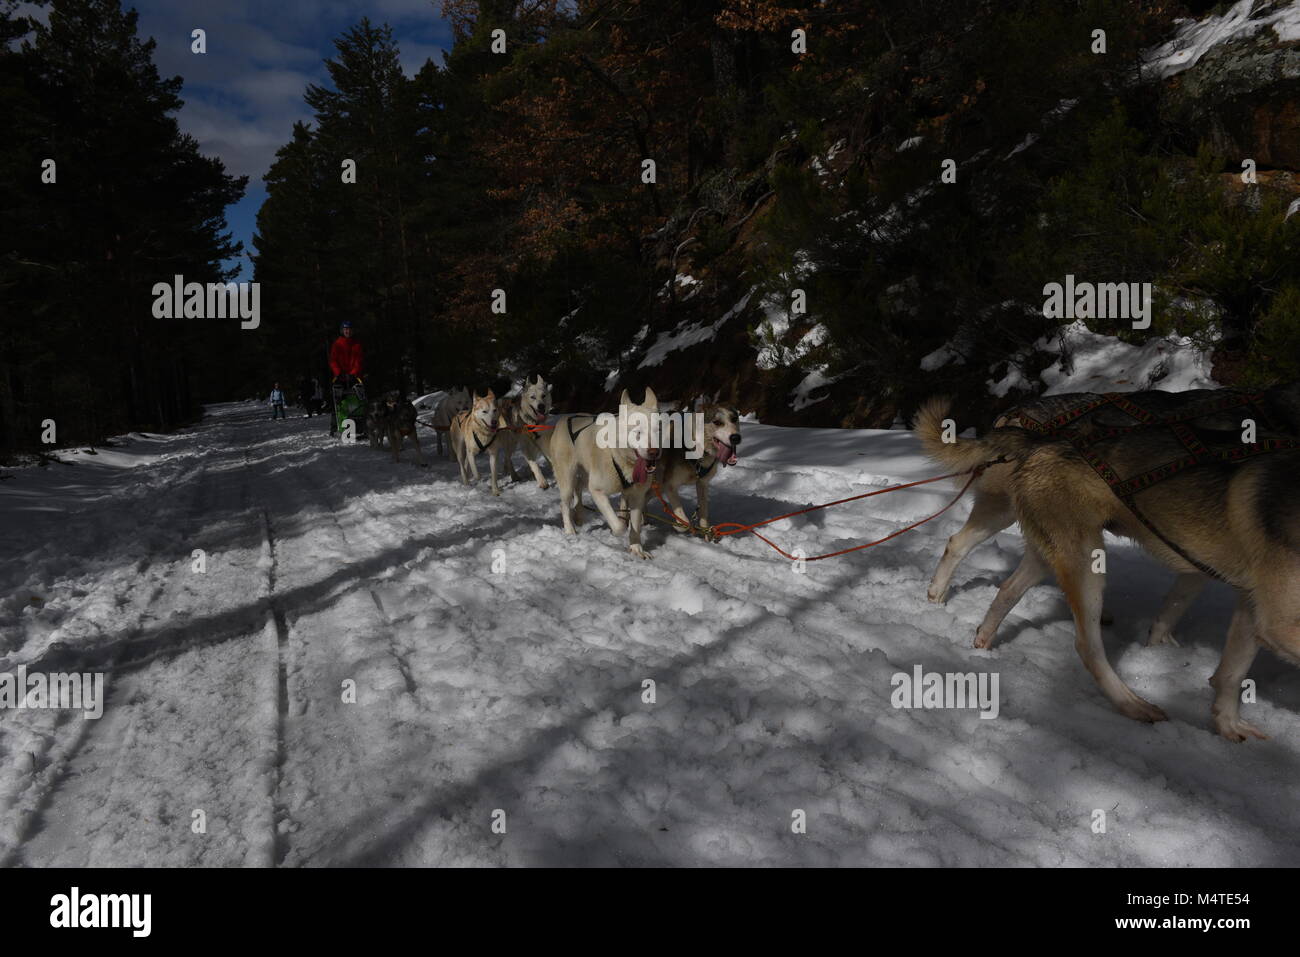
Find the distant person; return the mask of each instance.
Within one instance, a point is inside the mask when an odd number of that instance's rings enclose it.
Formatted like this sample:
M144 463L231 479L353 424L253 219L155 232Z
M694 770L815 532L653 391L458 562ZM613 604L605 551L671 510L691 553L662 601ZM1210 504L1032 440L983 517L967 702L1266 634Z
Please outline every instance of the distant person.
M286 401L284 392L281 389L280 384L277 380L274 385L269 401L272 408L272 417L274 421L277 418L286 419L285 410Z
M329 364L333 376L332 389L333 402L336 410L346 389L352 388L360 398L364 399L364 393L361 381L363 362L362 346L354 336L352 323L344 320L340 327L340 334L331 347L329 355ZM337 415L330 414L330 434L337 433Z

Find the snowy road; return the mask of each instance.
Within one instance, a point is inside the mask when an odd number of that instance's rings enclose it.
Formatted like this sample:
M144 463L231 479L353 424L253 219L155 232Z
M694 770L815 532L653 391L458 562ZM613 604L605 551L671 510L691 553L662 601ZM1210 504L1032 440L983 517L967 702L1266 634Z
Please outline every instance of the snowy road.
M993 651L973 651L970 641L998 582L1019 561L1019 536L1009 532L975 551L957 574L947 607L925 602L925 582L966 507L873 550L808 565L802 574L751 536L713 545L650 526L651 563L635 560L594 520L573 540L561 535L555 492L508 483L500 499L462 485L446 459L425 470L328 439L322 418L270 422L259 404L214 406L201 426L169 437L145 437L0 482L0 670L105 671L108 699L100 721L57 710L0 710L0 863L12 865L649 864L1300 865L1300 673L1263 652L1253 672L1261 701L1245 711L1273 740L1232 746L1209 730L1209 685L1229 614L1228 596L1214 585L1181 626L1181 649L1140 644L1172 576L1122 545L1111 549L1107 649L1123 678L1172 717L1160 726L1140 726L1112 712L1077 659L1067 609L1054 586L1034 589L1006 623ZM740 464L714 483L715 521L743 521L933 473L909 433L748 427ZM953 489L935 484L775 524L775 541L816 554L879 537L940 507ZM891 677L919 666L937 672L998 672L1000 712L893 709ZM806 833L791 832L794 811L806 812ZM1095 809L1106 811L1106 833L1092 829ZM655 682L655 703L642 701L645 680Z

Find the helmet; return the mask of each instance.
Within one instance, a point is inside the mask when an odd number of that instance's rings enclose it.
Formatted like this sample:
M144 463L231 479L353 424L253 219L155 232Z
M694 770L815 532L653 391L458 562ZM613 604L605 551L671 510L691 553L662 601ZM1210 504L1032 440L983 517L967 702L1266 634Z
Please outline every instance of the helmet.
M340 331L347 329L351 329L352 325L351 321L346 320L341 323L340 327Z

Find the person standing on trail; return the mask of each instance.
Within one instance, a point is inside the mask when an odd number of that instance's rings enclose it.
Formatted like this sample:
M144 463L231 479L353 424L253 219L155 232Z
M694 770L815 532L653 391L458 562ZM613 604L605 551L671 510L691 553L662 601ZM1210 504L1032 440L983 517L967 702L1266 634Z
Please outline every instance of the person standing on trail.
M272 407L272 417L274 421L277 417L282 419L286 418L285 411L285 396L278 381L274 383L269 402Z
M332 344L329 355L329 363L333 379L333 400L336 409L346 388L354 388L362 398L361 383L363 354L361 345L354 335L351 321L344 321L340 327L340 335ZM334 434L337 430L336 415L330 414L330 433Z

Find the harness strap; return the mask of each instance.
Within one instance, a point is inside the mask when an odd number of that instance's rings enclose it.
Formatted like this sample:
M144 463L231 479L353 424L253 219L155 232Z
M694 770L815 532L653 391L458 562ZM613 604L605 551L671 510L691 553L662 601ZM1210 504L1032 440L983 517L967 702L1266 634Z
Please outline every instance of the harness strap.
M628 489L633 483L627 481L615 458L611 454L611 462L617 474L623 490Z
M575 431L573 426L575 420L579 416L572 416L567 419L566 426L572 441L576 442L577 435L594 424L596 420L593 416L590 421L585 425L579 428Z
M1300 439L1266 439L1248 446L1243 445L1227 450L1213 450L1205 445L1189 422L1213 413L1237 407L1252 406L1263 419L1268 420L1259 402L1261 394L1235 394L1210 401L1169 416L1157 417L1120 393L1110 393L1103 397L1104 401L1094 401L1061 414L1044 424L1022 414L1021 419L1034 423L1028 429L1048 434L1064 431L1064 436L1134 516L1169 549L1206 575L1227 582L1222 574L1194 557L1164 534L1136 503L1138 493L1186 469L1211 461L1234 465L1259 454L1300 448ZM1189 454L1125 480L1092 448L1109 439L1149 427L1167 427ZM1139 424L1134 426L1109 428L1087 437L1065 426L1107 402L1131 415Z

